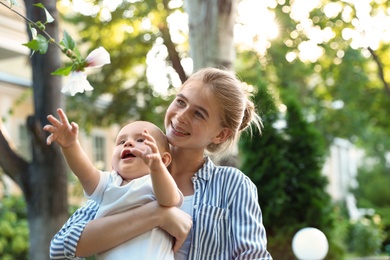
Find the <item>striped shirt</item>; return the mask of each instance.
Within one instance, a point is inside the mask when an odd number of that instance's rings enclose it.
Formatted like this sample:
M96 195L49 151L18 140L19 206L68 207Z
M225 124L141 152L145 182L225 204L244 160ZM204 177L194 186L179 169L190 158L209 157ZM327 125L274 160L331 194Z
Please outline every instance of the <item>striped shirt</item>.
M268 260L273 259L266 249L267 242L265 229L262 222L262 215L258 200L257 189L251 180L239 170L233 167L217 166L207 157L206 162L192 179L194 186L194 196L192 238L188 259L194 260L215 259L221 260L232 259L259 259ZM86 205L75 212L51 241L50 252L51 259L79 259L74 256L78 240L86 224L94 218L99 206L94 201L89 201Z

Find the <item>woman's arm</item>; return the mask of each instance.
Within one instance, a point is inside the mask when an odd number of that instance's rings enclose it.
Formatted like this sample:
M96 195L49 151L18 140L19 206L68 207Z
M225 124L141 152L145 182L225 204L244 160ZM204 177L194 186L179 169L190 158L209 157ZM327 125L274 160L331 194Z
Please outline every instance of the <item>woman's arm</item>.
M90 199L85 206L77 210L64 225L60 231L53 238L50 245L50 259L77 259L76 255L80 257L88 256L103 252L124 242L155 227L159 227L166 231L176 239L173 250L177 251L185 240L192 226L192 221L190 216L186 213L175 207L162 207L155 201L131 210L114 215L108 216L93 220L100 205Z
M97 203L92 200L89 200L86 205L78 209L69 219L63 226L60 231L56 234L51 241L50 248L50 259L77 259L75 256L77 243L82 232L85 227L89 221L93 220L99 207Z
M134 209L117 214L108 216L90 221L85 227L78 242L76 250L76 255L80 257L84 257L103 252L112 248L128 240L146 232L156 227L160 227L173 236L176 240L173 250L178 250L186 238L192 225L192 221L189 215L177 208L173 207L162 207L155 201Z

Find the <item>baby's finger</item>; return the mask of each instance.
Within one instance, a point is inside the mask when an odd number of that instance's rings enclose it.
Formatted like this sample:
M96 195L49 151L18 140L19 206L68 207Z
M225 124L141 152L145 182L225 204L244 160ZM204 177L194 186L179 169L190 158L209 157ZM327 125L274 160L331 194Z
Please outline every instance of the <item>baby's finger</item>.
M73 122L70 124L72 133L77 134L78 130L78 124L74 122Z
M51 115L48 115L47 118L50 123L55 126L57 126L61 125L61 123L58 119Z
M151 142L155 142L155 140L153 136L149 134L149 133L145 128L144 131L143 135L145 138L146 139Z
M148 154L146 157L151 160L155 160L160 159L160 155L156 153L152 153L154 154Z
M55 128L51 125L45 125L43 128L43 130L48 132L53 133L54 129Z
M156 153L160 152L158 150L158 148L155 142L153 142L154 140L153 141L149 141L145 140L144 143L148 146L149 146L152 152L152 153Z
M130 152L137 157L142 157L143 155L143 151L140 150L135 148L131 148L133 149L130 149Z
M57 111L59 115L61 122L64 123L69 124L68 118L67 117L64 111L60 108L58 109L57 110Z
M53 141L53 134L52 134L48 136L46 140L47 145L51 145L51 144Z

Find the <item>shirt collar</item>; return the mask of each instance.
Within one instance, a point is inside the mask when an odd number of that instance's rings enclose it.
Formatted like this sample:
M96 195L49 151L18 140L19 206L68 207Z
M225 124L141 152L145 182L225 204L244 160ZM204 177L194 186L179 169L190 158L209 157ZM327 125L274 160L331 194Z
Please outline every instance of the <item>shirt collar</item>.
M199 169L195 175L196 177L201 178L205 180L206 180L210 179L211 175L216 167L216 166L208 156L206 156L205 159L205 161L202 167Z

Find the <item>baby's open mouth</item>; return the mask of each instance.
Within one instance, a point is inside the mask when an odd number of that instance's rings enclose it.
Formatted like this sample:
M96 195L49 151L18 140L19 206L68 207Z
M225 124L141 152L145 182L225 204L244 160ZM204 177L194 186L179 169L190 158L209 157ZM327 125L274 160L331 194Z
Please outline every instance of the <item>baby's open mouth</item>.
M136 157L135 155L130 152L130 150L124 150L121 154L121 159L133 158Z

